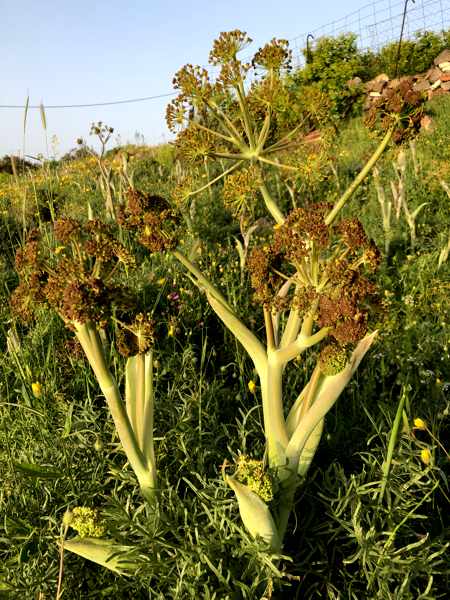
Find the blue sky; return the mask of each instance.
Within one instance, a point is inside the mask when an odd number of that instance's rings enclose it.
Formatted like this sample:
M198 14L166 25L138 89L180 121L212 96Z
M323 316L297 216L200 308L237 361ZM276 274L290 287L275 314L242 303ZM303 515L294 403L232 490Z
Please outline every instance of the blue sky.
M245 0L191 0L187 2L152 0L136 0L129 3L123 0L29 1L17 0L13 2L2 2L0 28L0 38L2 42L0 104L23 105L29 92L30 104L73 104L109 101L170 93L173 74L185 63L206 65L211 43L219 32L237 28L247 31L254 41L249 51L254 50L273 37L293 38L352 12L368 3L363 0L344 0L337 2L330 0ZM57 135L60 155L75 146L75 140L81 136L88 140L90 122L101 120L114 127L123 142L133 141L135 132L143 133L146 143L156 144L169 139L164 117L166 105L170 97L141 103L108 107L47 110L48 138ZM0 156L7 153L22 153L23 110L0 108ZM32 155L45 152L45 139L38 110L29 110L24 153Z

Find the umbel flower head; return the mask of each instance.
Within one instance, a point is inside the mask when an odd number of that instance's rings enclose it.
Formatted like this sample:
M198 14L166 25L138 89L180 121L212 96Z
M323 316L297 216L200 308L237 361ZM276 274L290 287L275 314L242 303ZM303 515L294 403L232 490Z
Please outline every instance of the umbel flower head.
M376 287L363 273L375 271L380 261L380 254L374 243L368 239L358 219L344 219L331 228L325 223L325 216L331 207L323 202L306 208L295 209L289 214L284 223L276 228L270 241L253 249L249 256L248 264L255 300L274 311L294 309L302 316L310 313L319 326L329 328L329 333L340 346L356 343L367 333L368 305L376 299ZM329 358L334 354L333 363L338 366L337 345L328 349ZM287 281L292 282L290 294L280 294L281 286Z
M126 358L140 354L144 354L154 346L155 325L150 316L139 312L130 323L119 322L117 342L117 350Z
M373 105L369 110L365 118L366 125L371 129L377 128L383 132L387 131L390 127L394 127L393 141L398 144L418 133L421 126L421 120L424 114L424 108L425 98L424 94L413 89L413 79L410 77L403 77L393 86L389 87L384 90L382 95Z
M283 75L290 67L291 53L286 40L274 39L258 50L252 59L243 62L238 55L251 41L245 32L238 30L221 33L215 41L209 57L210 63L220 68L215 78L203 68L187 64L176 73L173 83L179 94L167 107L166 117L169 128L178 134L175 143L179 157L198 165L206 160L211 161L220 160L221 174L212 180L216 182L228 175L229 183L225 183L226 189L235 186L240 169L266 169L268 164L274 165L273 155L291 147L294 142L293 134L299 134L301 127L291 108L296 104L294 98L295 92ZM227 192L228 205L233 204L233 213L246 210L247 206L240 195L236 202ZM277 163L278 167L295 171L296 167ZM202 186L189 194L200 193L206 186ZM257 75L249 86L247 79L253 75Z
M111 313L113 305L127 306L129 302L128 295L116 279L119 264L126 268L133 265L134 259L125 246L115 239L112 227L96 220L84 222L63 217L54 223L54 235L58 245L54 253L43 244L37 231L31 231L23 248L18 251L16 257L16 266L20 279L19 285L14 292L11 299L12 308L19 316L28 321L32 318L36 305L47 304L54 308L70 328L75 323L81 324L89 321L103 325Z
M161 252L175 248L178 243L179 229L179 214L163 197L147 194L130 188L126 197L126 204L120 207L117 217L118 223L126 229L137 231L138 241L151 252Z

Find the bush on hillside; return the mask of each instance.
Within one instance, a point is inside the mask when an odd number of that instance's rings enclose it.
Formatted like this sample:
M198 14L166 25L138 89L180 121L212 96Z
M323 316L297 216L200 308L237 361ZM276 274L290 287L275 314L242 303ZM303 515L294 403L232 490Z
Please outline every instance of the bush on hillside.
M328 96L330 103L330 114L336 118L348 115L352 110L356 100L361 96L361 90L357 88L351 88L347 85L347 81L355 76L360 69L361 59L356 46L356 34L348 33L335 38L329 37L323 37L318 40L313 49L304 50L304 54L307 60L306 66L293 74L293 82L301 87L313 85Z

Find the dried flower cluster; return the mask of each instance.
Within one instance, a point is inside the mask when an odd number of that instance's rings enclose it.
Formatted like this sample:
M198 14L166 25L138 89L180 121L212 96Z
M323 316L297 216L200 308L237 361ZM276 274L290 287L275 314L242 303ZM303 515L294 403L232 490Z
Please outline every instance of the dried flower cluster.
M376 286L363 274L364 270L371 272L379 266L380 254L374 243L368 239L358 219L343 219L334 227L327 227L324 217L331 207L326 202L307 207L293 210L283 224L275 229L271 242L253 249L249 257L248 264L256 300L272 310L277 311L295 308L302 316L313 311L314 318L320 327L329 327L331 336L341 345L358 342L366 334L368 317L367 304L376 298ZM279 293L285 280L291 280L291 295Z
M148 194L132 189L127 192L126 204L120 207L117 216L117 221L123 228L137 231L139 242L151 252L161 252L175 248L178 242L179 228L179 217L177 211L172 208L165 199L159 196Z
M30 233L24 247L16 253L16 268L21 281L11 297L12 308L23 320L30 321L37 304L44 303L54 308L69 327L76 323L94 322L104 326L114 307L118 307L122 310L128 310L130 306L130 294L116 280L117 268L120 264L127 269L134 264L134 259L125 246L116 240L111 227L97 220L92 220L85 223L69 218L62 218L54 223L54 237L59 245L52 252L47 250L40 238L38 231L34 230Z
M155 325L149 314L138 313L129 323L124 322L120 322L116 344L118 350L121 355L127 358L139 354L144 354L150 350L154 345L155 329Z
M382 96L375 102L366 115L365 122L368 127L372 129L377 126L383 131L387 131L391 126L395 126L393 137L393 141L398 144L418 133L421 125L421 120L424 115L424 108L425 98L424 94L413 89L413 81L411 77L404 77L398 80L398 84L383 91Z

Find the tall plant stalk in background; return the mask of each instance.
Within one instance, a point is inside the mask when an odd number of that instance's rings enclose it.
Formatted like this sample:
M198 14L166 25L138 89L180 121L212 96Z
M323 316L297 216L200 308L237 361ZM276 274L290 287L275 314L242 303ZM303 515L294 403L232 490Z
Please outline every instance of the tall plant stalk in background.
M104 207L106 216L110 221L114 221L116 217L116 210L115 206L116 190L112 168L105 159L106 149L109 142L114 131L114 128L107 125L100 121L91 125L90 134L96 136L100 144L100 153L98 154L87 146L82 138L79 138L77 142L80 147L84 147L89 154L95 158L100 173L99 178L99 185L105 203Z

